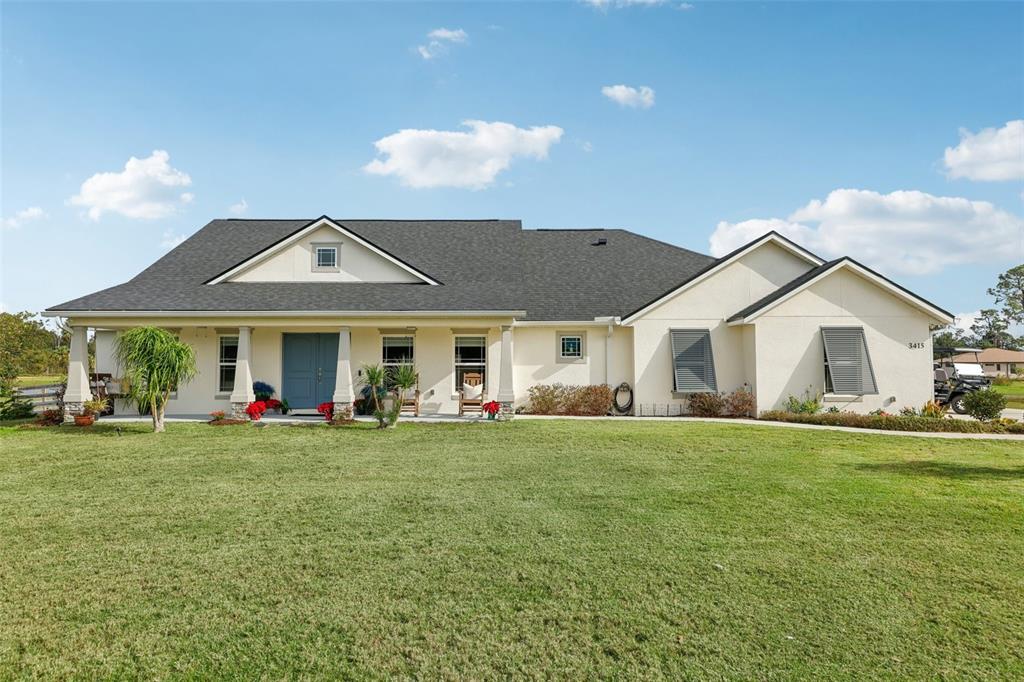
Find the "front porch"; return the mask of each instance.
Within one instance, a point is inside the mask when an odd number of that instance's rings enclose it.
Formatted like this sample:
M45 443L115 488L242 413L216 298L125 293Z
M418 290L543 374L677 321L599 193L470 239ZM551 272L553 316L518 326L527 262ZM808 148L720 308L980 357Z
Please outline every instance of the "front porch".
M245 407L256 399L253 382L265 382L275 388L275 399L287 400L291 409L313 415L318 404L332 402L337 418L352 416L355 403L364 397L362 365L413 364L419 376L418 395L422 417L458 416L460 391L465 377L475 375L482 380L484 398L501 403L504 414L511 414L517 397L514 385L512 319L466 320L465 326L452 327L453 320L354 320L351 324L328 326L319 321L236 321L218 320L203 324L176 324L172 319L156 325L170 330L195 350L198 375L173 393L166 412L169 418L207 418L213 410L243 417ZM81 404L90 398L86 345L90 328L96 330L96 372L117 375L113 352L118 330L155 322L140 320L137 325L110 320L82 324L71 319L72 335L66 402L69 416L81 411ZM135 409L118 401L116 414L130 416Z

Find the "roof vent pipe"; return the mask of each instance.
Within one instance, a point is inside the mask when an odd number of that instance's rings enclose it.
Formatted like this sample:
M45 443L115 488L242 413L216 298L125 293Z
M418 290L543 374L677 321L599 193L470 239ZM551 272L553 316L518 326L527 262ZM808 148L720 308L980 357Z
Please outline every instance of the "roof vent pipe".
M605 238L598 238L596 241L592 242L592 246L603 246L607 244L607 239Z

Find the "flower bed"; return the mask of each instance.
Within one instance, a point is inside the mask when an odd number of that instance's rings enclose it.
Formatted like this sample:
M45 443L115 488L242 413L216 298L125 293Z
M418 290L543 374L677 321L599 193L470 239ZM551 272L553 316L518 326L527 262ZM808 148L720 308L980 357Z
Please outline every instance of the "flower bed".
M985 422L932 417L886 415L879 414L865 415L847 412L804 414L781 411L767 411L761 413L759 420L849 427L879 430L914 432L981 433L999 433L1024 434L1024 422L1001 420Z

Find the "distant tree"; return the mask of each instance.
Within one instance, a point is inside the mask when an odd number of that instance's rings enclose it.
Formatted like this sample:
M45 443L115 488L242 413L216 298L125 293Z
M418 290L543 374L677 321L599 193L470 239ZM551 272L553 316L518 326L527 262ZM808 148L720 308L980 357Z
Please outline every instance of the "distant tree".
M974 343L973 339L961 329L953 326L947 326L932 334L933 348L950 348L970 346Z
M988 294L994 298L996 304L1000 306L1004 319L1010 324L1024 324L1024 264L1013 267L999 276L995 287L988 289Z
M60 373L66 364L67 348L62 332L48 329L42 319L30 312L0 313L0 393L6 393L10 391L18 375Z
M982 348L993 348L1018 349L1018 341L1008 330L1009 325L1006 319L1000 311L995 309L983 309L970 329L976 338L977 345Z

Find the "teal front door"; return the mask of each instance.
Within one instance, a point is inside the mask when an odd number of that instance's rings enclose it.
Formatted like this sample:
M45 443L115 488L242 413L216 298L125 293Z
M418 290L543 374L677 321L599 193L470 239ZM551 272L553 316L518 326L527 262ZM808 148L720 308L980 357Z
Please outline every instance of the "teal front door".
M338 346L338 335L318 333L285 333L283 337L282 398L287 399L290 409L315 409L319 404L331 401L335 387Z

